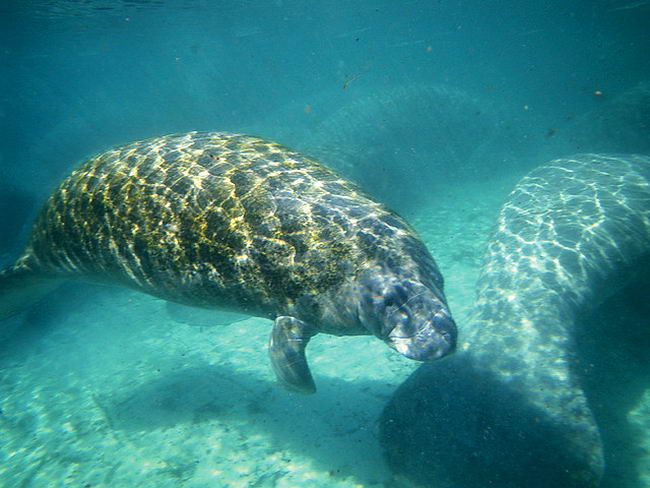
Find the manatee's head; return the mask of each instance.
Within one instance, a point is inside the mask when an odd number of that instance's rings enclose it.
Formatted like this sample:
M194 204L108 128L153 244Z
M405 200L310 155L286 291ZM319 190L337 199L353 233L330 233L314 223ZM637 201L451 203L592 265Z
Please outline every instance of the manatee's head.
M408 358L420 361L425 361L437 359L453 352L456 345L457 330L442 292L410 279L387 278L380 276L366 276L361 282L362 299L359 304L359 318L368 331Z

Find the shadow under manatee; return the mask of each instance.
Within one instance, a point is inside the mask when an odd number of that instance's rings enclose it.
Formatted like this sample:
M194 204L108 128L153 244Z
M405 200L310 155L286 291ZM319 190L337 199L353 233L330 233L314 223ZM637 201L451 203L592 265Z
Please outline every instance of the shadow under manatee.
M348 383L339 379L323 377L317 378L319 390L315 395L304 396L286 392L275 383L262 378L244 374L228 367L207 365L203 367L188 368L153 379L134 389L104 397L100 395L96 400L107 416L112 428L131 435L188 424L197 424L223 421L225 429L242 428L238 420L246 421L246 431L257 433L265 431L271 435L273 450L283 449L308 455L313 461L313 466L329 472L334 476L352 476L366 483L378 483L391 475L384 466L376 435L376 422L383 406L392 391L392 386L374 382Z
M186 325L201 327L211 327L218 323L222 325L229 325L236 322L249 319L249 315L215 309L206 309L188 306L183 305L167 301L165 305L166 312L175 322L182 323Z
M503 487L581 487L590 484L580 476L582 462L567 447L572 436L571 426L538 410L519 393L516 381L509 385L486 370L473 364L470 356L462 352L440 362L423 365L401 386L384 411L381 421L381 441L391 468L423 486L452 487L496 486ZM644 280L627 287L582 320L575 336L573 368L580 377L598 425L604 446L606 465L601 487L641 488L637 467L641 453L640 432L625 418L650 385L647 376L650 354L650 331L647 326L649 307L644 300L650 289L650 281Z
M100 399L101 403L108 410L113 428L130 431L148 431L186 423L197 423L263 409L268 396L262 394L264 387L264 381L241 376L222 367L207 366L199 368L188 368L177 372L167 373L140 386L136 389L124 392L120 395L111 394L110 399Z
M650 306L646 298L650 292L650 277L635 283L607 301L606 305L599 307L595 312L581 318L575 335L576 357L574 367L579 373L593 413L597 421L603 442L606 468L601 487L606 488L640 488L646 486L639 478L639 459L643 452L641 444L646 434L628 420L627 414L635 408L650 385L647 375L650 365L650 330L648 322Z
M563 446L572 434L561 425L547 419L514 388L504 388L504 384L488 372L474 366L465 353L459 353L443 361L424 365L402 385L385 410L381 422L381 442L392 469L425 487L470 487L485 486L542 488L550 486L577 487L584 486L584 480L575 478L575 469L582 465Z

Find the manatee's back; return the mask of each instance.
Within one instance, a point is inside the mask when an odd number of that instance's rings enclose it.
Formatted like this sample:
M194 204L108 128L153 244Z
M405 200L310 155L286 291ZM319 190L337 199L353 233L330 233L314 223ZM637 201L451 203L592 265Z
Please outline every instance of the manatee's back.
M280 145L254 137L227 133L187 133L140 141L104 152L78 167L51 196L36 223L24 263L54 275L96 280L131 286L157 296L200 306L231 307L262 315L285 308L302 294L317 294L336 287L375 256L383 241L388 248L394 245L389 236L380 235L387 222L403 230L402 235L411 232L403 222L378 203L367 198L357 187L323 166Z
M558 308L569 314L593 300L596 304L625 284L638 268L639 263L650 258L647 245L650 235L650 158L638 155L615 155L583 154L570 158L556 160L533 171L519 183L500 212L495 232L490 243L482 276L478 284L479 303L492 310L521 299L523 307L545 309L539 304L550 296L557 296Z

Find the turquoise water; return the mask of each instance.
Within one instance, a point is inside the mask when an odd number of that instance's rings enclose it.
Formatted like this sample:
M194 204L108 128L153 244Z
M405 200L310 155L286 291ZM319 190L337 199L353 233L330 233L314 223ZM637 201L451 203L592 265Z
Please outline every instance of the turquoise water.
M239 131L271 138L312 155L356 180L407 218L421 234L445 275L447 296L461 331L472 307L482 256L500 205L522 175L550 159L578 152L650 153L650 75L647 2L532 2L198 1L25 1L4 2L0 7L0 263L9 265L21 251L31 220L51 189L80 161L114 145L161 134L193 130ZM2 322L0 348L0 486L168 487L268 487L319 486L403 488L417 485L384 462L377 421L392 394L417 366L369 337L339 338L320 335L309 346L309 358L320 390L316 396L295 396L276 386L266 353L270 322L259 319L168 307L163 301L130 291L70 283L24 314ZM624 378L632 386L604 385L617 395L631 395L624 409L600 420L606 433L606 458L613 471L605 473L606 486L644 487L650 485L650 400L642 374ZM633 372L644 371L649 361L642 351L631 359L616 350L600 359L603 371L629 365ZM643 344L648 323L623 305L617 310L634 318L630 326ZM607 388L592 397L606 402Z

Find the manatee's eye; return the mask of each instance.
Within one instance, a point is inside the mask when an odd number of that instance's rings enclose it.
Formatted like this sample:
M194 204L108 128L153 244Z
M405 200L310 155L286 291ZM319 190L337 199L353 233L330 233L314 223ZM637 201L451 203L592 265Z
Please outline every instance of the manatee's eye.
M389 291L385 293L384 298L384 303L387 308L392 307L398 308L402 306L407 300L406 290L400 286L393 286Z
M399 330L399 337L411 337L415 335L416 331L416 325L409 312L405 310L397 310L393 315L393 321L392 321L395 326L395 328Z
M396 310L393 314L393 322L403 328L408 325L410 320L410 315L406 312L408 311L403 310L399 309L401 310Z
M394 307L398 307L397 298L394 293L390 293L385 296L384 297L384 304L386 308Z
M440 331L439 334L445 342L450 343L453 341L452 334L448 331Z

